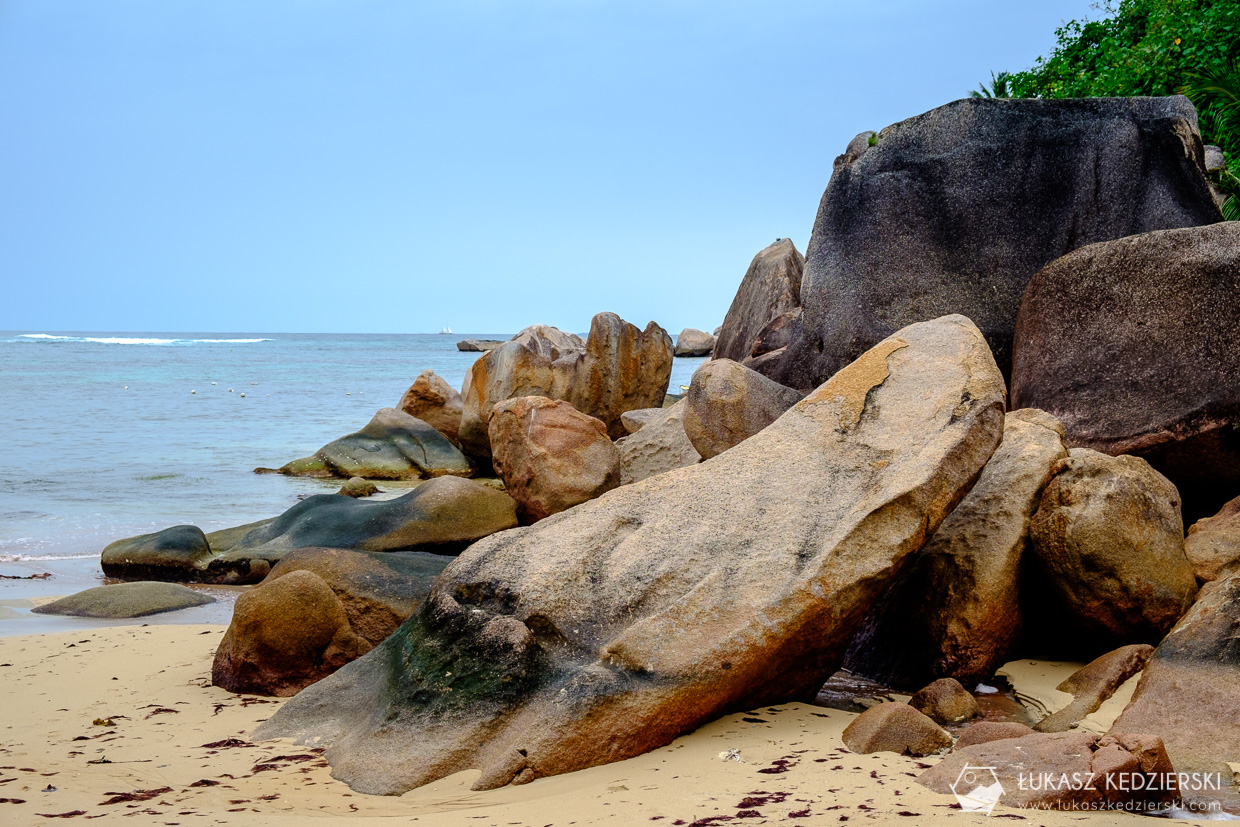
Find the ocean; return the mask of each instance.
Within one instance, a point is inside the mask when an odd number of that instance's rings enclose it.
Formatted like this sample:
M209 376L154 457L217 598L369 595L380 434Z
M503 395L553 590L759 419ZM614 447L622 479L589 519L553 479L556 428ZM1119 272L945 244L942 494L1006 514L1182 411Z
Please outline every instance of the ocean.
M110 333L0 331L0 396L6 457L0 468L0 635L73 627L86 622L29 615L30 598L73 593L103 582L97 559L102 548L114 540L179 524L193 524L210 531L277 515L297 502L298 495L335 492L340 483L252 473L256 466L278 467L364 425L378 409L395 405L419 372L429 367L458 389L477 353L458 352L455 343L464 338L508 339L512 333L424 334ZM224 605L178 613L190 622L226 622L230 591L217 589ZM670 389L685 385L702 359L675 359ZM48 573L47 580L6 579Z

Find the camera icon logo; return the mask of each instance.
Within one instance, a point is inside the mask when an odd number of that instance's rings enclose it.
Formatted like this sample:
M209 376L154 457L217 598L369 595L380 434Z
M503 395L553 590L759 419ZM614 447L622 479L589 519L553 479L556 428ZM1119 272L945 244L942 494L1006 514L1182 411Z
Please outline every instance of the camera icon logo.
M989 816L1005 791L996 774L994 767L973 766L966 764L951 788L963 812L982 812Z

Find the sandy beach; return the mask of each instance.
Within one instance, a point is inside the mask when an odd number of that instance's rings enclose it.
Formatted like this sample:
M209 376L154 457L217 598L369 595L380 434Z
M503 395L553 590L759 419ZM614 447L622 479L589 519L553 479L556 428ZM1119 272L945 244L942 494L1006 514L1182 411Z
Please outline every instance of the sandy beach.
M803 704L789 704L730 715L653 752L625 761L494 791L470 792L476 772L463 772L397 797L361 796L333 778L318 752L286 742L249 743L248 734L279 707L281 700L234 695L209 684L211 660L224 628L214 625L128 626L0 639L0 672L6 691L0 726L0 824L39 824L49 817L126 818L138 824L390 824L395 820L440 825L558 825L663 823L679 825L723 823L824 825L845 823L961 824L981 821L982 815L959 812L954 801L918 786L913 777L934 759L912 759L888 753L859 756L846 751L839 736L854 714ZM1054 710L1070 699L1052 688L1077 666L1021 661L1003 668L1020 694ZM1000 808L994 816L1042 824L1135 824L1135 815L1040 813ZM1104 730L1132 694L1132 681L1085 722L1088 728ZM734 749L744 762L719 758Z

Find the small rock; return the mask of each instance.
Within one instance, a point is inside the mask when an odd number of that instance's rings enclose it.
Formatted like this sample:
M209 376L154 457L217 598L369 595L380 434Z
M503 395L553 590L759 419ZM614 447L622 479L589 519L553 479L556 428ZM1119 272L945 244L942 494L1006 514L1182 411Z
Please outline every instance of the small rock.
M95 587L42 605L32 609L33 613L96 618L124 619L140 617L210 604L216 602L213 597L173 583L140 581Z
M933 682L913 695L908 704L939 723L959 723L978 716L980 712L976 699L954 678L943 678Z
M665 408L645 408L626 412L621 415L621 422L628 434L631 435L637 432L648 422L663 415Z
M843 732L843 742L850 751L860 754L879 752L891 752L916 756L924 756L952 746L952 737L930 718L907 704L896 702L887 702L871 707L854 719Z
M621 483L625 485L678 468L694 465L701 461L701 457L688 438L684 426L684 418L687 402L681 399L670 407L658 410L659 415L647 421L640 431L617 441L616 446L620 453L621 469Z
M379 488L371 482L361 477L355 476L348 479L338 492L338 494L355 498L365 498L381 492Z

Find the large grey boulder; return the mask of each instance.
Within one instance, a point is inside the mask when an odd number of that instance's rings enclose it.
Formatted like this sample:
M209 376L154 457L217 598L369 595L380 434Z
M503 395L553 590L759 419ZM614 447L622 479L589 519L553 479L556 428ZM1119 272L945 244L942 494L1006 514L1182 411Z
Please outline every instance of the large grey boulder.
M974 487L897 579L885 599L867 619L849 651L846 668L886 685L911 691L937 678L953 677L970 686L991 677L998 667L1010 660L1022 628L1021 589L1031 521L1059 461L1068 456L1061 425L1050 415L1029 408L1006 415L1003 441L986 466Z
M541 396L570 402L577 410L603 421L612 439L626 435L619 418L625 411L661 405L671 374L673 348L670 336L653 321L642 331L611 313L600 313L593 318L588 340L540 324L524 330L514 338L479 358L467 373L462 391L464 409L459 435L461 443L471 455L481 458L491 457L488 428L494 405L511 398L522 396Z
M964 99L882 129L867 148L837 165L822 199L808 248L801 292L802 320L782 358L762 370L782 384L811 389L876 342L906 324L951 312L968 315L984 332L1005 375L1010 367L1013 326L1027 282L1040 267L1079 247L1148 231L1210 224L1222 220L1203 175L1203 150L1193 105L1184 97L1054 100ZM1061 415L1055 407L1033 400L1026 404Z
M125 619L141 617L214 603L215 598L174 583L160 582L130 582L96 587L32 608L33 613L107 619Z
M278 470L280 474L295 476L382 479L392 480L425 478L446 475L469 476L473 470L467 458L447 437L430 424L394 408L384 408L379 411L363 429L329 443L311 456L288 463Z
M375 650L298 695L254 733L256 738L293 737L326 744L334 775L362 792L394 794L471 767L482 770L474 788L487 789L623 759L660 746L728 711L796 699L811 700L838 663L863 614L976 478L1002 436L1003 380L980 333L966 318L955 316L909 327L874 348L753 438L707 462L648 478L535 524L478 542L444 570L425 606Z
M694 372L686 398L687 404L684 415L684 429L694 448L705 460L718 455L757 433L774 421L803 397L803 393L783 386L729 359L713 359L704 363Z
M627 485L671 470L696 464L702 459L686 434L683 422L688 400L682 399L668 408L658 410L655 416L647 417L639 430L617 441L616 446L620 454L621 484Z
M1107 453L1140 455L1179 488L1189 520L1213 514L1228 500L1240 494L1240 349L1235 346L1240 316L1240 222L1225 222L1213 226L1149 233L1085 247L1044 266L1029 283L1016 324L1012 381L1012 407L1039 407L1062 419L1071 444Z
M724 358L739 362L750 356L761 333L767 326L785 314L799 309L804 259L789 239L781 238L758 253L749 265L717 336L713 352L713 358Z
M1047 585L1039 601L1051 616L1062 621L1056 633L1075 643L1105 651L1118 645L1159 642L1191 605L1198 589L1192 567L1185 557L1179 497L1175 487L1140 458L1129 456L1112 457L1089 449L1073 448L1068 459L1060 460L1030 526L1033 553Z
M450 384L431 369L423 370L402 397L396 408L413 417L429 424L454 443L457 439L463 407L461 395Z

